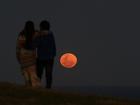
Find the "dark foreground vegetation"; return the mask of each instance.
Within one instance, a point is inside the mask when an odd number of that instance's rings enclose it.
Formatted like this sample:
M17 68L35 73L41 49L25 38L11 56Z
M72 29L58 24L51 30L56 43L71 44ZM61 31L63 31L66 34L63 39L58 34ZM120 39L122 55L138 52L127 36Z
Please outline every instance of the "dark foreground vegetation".
M36 89L28 88L23 86L7 83L0 83L0 105L140 105L140 102L136 102L128 100L118 99L120 98L108 97L104 97L93 95L85 95L74 93L70 93L64 92L57 90Z

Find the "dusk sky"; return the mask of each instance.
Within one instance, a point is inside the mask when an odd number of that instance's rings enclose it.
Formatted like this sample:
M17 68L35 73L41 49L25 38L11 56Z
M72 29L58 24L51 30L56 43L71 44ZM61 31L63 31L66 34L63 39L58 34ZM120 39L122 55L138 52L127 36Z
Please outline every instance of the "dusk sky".
M96 86L100 85L109 86L140 86L140 21L140 8L138 0L74 0L0 0L0 34L1 32L0 45L1 50L0 59L0 81L7 81L21 84L24 82L23 77L21 73L20 67L15 56L16 52L16 39L18 34L23 28L26 21L30 20L34 21L36 29L40 29L38 28L40 21L46 19L50 21L52 27L51 29L54 33L57 49L57 56L55 60L54 70L53 75L53 86ZM72 69L68 69L61 67L59 61L60 55L66 52L72 52L76 54L78 58L78 63L76 67Z

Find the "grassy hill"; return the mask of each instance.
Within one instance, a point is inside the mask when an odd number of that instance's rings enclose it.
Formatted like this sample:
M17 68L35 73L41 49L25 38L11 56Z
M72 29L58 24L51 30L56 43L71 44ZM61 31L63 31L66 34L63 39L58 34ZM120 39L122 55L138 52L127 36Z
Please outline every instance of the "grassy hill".
M88 95L90 96L84 95L82 95L74 93L68 93L56 90L37 89L27 88L26 88L23 86L7 83L0 83L0 105L140 105L140 102L134 102L132 101L115 98L109 97L94 96Z

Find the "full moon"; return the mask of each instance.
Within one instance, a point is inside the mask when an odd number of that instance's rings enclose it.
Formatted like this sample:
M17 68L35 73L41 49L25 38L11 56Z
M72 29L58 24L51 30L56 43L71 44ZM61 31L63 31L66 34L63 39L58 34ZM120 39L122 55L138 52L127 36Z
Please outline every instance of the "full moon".
M62 55L60 59L60 62L63 67L68 68L73 68L77 63L77 59L76 55L75 55L71 53L66 53Z

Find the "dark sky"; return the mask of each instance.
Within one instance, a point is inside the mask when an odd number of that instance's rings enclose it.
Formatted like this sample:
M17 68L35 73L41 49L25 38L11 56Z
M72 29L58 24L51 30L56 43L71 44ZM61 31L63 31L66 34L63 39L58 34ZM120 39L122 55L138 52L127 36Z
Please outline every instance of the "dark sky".
M1 35L0 42L1 53L0 58L1 65L0 66L0 81L7 81L19 83L23 83L23 78L21 74L19 65L16 59L15 52L16 39L18 34L24 27L24 23L28 20L34 20L37 30L39 24L41 20L46 19L50 21L55 37L58 51L54 68L54 86L89 86L94 85L117 86L140 86L140 48L139 50L140 42L140 13L139 15L140 8L138 0L74 0L0 0L0 31ZM59 62L59 58L61 54L66 52L74 52L78 57L79 62L77 66L73 69L66 69L60 66Z

